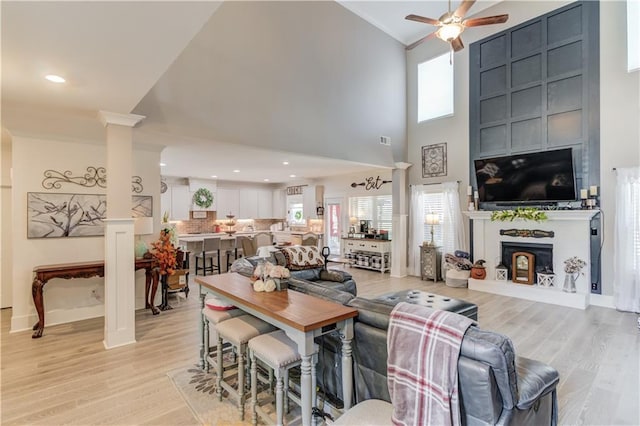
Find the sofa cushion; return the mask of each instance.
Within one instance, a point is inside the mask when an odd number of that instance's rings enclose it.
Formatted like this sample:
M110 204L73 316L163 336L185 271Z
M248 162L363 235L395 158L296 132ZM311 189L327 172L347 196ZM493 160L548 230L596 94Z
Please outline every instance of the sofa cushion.
M298 279L293 277L288 280L288 285L290 289L322 298L331 301L345 305L352 299L355 298L353 294L344 288L344 283L329 283L334 285L332 286L321 283Z
M291 277L294 277L298 279L310 281L316 281L320 279L320 274L321 268L313 268L311 269L307 269L290 271Z
M321 270L319 276L320 280L338 282L344 282L345 280L345 276L341 273L338 271L323 270L325 269Z
M280 250L284 255L286 259L286 267L291 270L295 270L310 269L324 266L324 260L321 254L315 246L296 246L294 247L285 247Z

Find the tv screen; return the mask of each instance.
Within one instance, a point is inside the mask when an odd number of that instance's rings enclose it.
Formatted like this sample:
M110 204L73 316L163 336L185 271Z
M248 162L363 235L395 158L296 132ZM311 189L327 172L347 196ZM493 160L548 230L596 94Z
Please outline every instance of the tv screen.
M475 160L475 170L480 202L524 202L557 201L571 201L576 199L575 182L571 148L566 149Z

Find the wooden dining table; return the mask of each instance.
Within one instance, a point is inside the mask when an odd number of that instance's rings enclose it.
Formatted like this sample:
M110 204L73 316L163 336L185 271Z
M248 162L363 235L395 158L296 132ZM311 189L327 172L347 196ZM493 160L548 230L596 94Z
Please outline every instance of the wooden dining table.
M315 391L312 387L312 373L315 377L315 363L317 359L318 346L315 342L315 337L337 330L342 340L342 386L345 412L350 408L353 394L353 373L351 341L353 337L353 318L359 313L356 309L292 290L286 290L270 292L255 292L248 277L235 273L227 273L207 276L198 276L194 279L200 288L201 307L204 308L206 294L213 294L227 301L242 310L267 322L284 331L297 345L301 358L301 382L302 420L303 425L310 425L312 421L312 408L315 404ZM200 344L200 365L204 370L206 361L205 334L205 320L202 314L200 324L201 337Z

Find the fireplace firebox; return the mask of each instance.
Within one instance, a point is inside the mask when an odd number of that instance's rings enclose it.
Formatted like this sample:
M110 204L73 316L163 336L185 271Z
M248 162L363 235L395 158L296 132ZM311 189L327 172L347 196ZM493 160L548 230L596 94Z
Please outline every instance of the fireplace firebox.
M506 266L509 280L514 280L513 270L514 270L512 261L514 253L523 252L532 254L535 261L535 273L540 272L551 271L553 268L553 244L501 242L501 258L502 264Z

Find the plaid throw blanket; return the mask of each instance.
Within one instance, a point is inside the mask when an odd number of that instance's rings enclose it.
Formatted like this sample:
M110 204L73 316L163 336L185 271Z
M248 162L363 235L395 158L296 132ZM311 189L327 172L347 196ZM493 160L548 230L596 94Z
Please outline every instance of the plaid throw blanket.
M392 420L395 425L459 425L461 421L458 394L458 376L457 365L462 339L468 327L474 323L472 319L453 313L407 303L400 303L392 311L389 324L387 344L388 356L387 368L388 384L393 410Z

